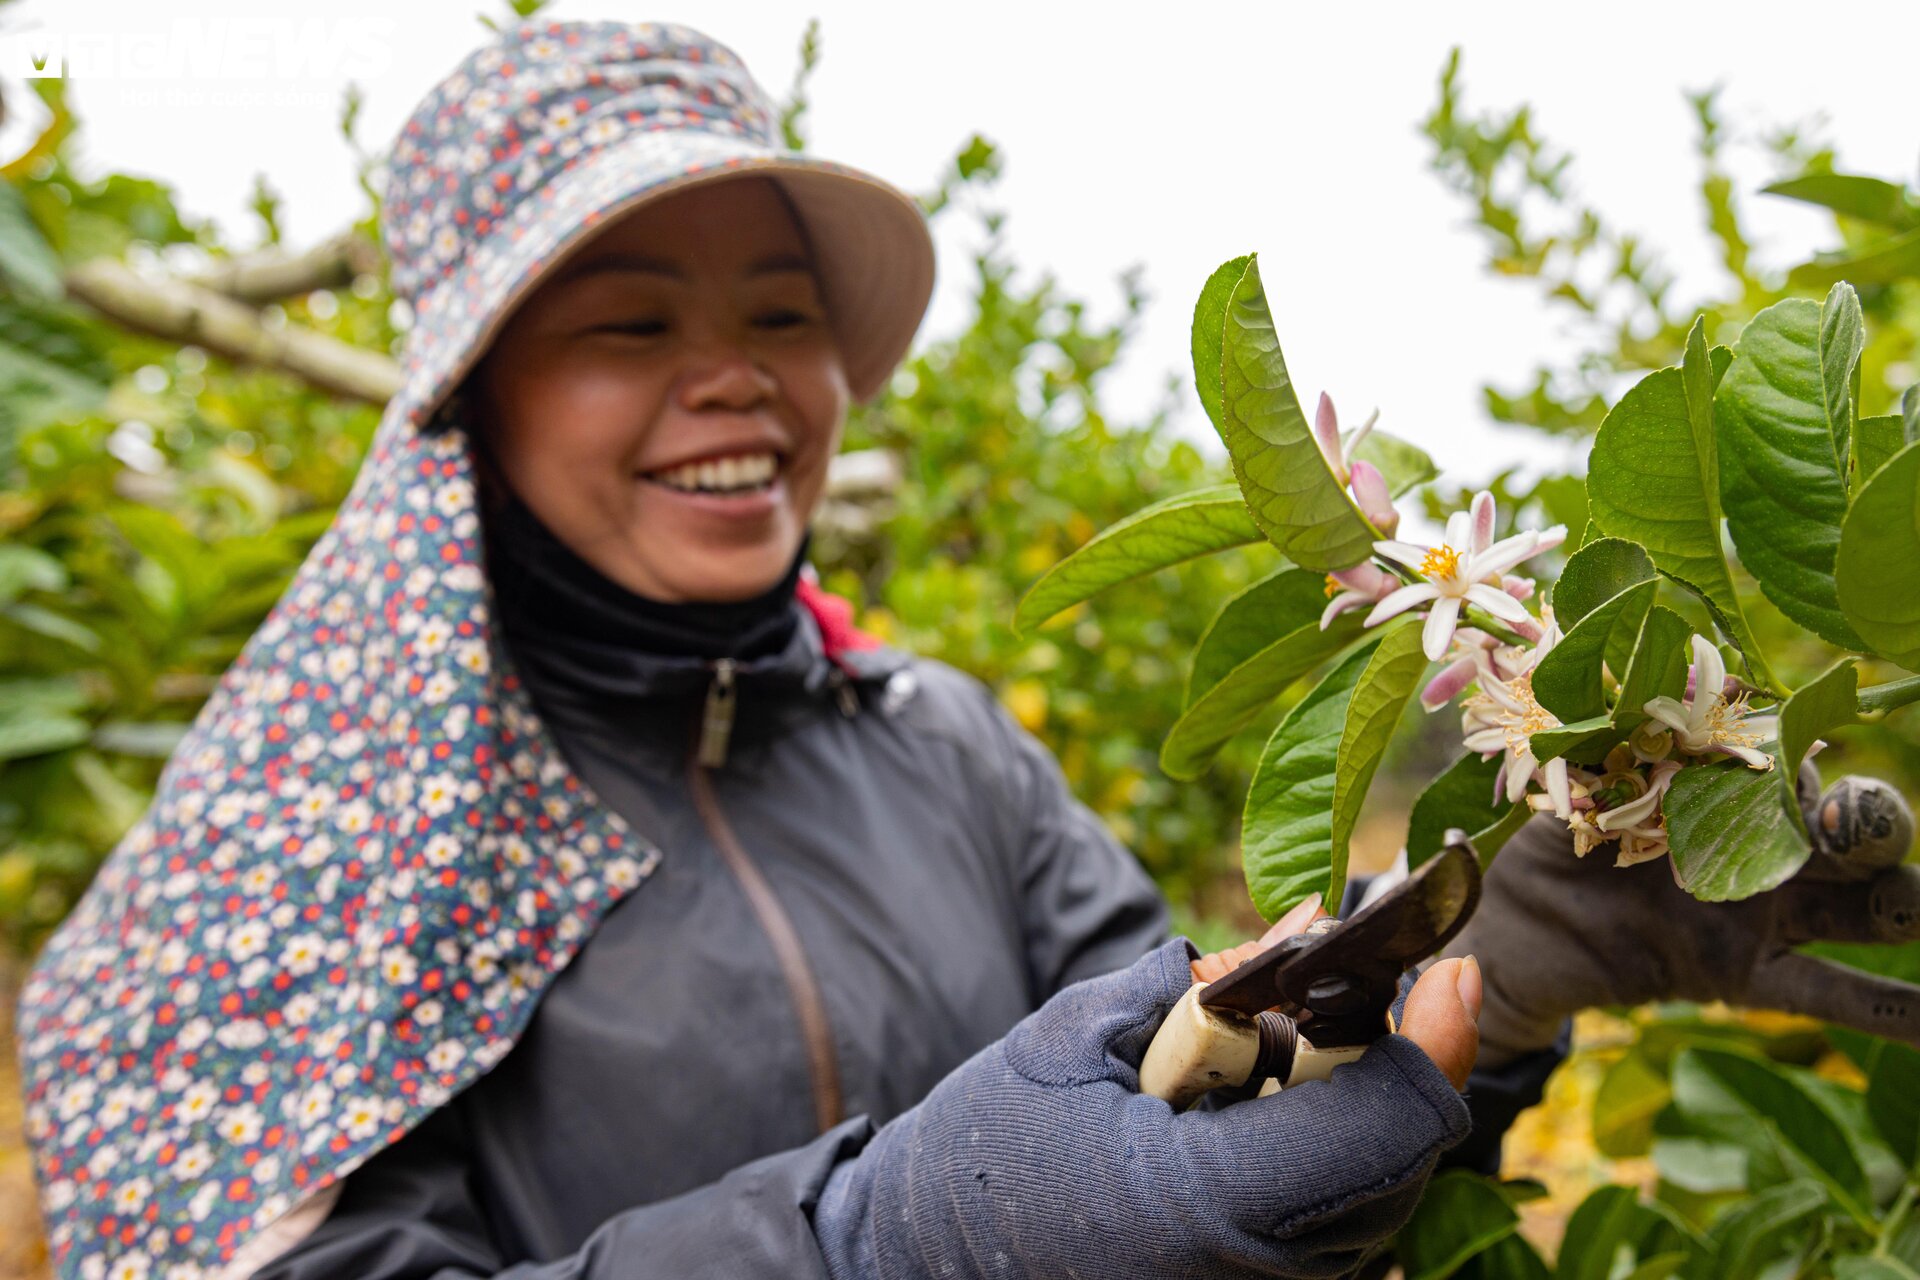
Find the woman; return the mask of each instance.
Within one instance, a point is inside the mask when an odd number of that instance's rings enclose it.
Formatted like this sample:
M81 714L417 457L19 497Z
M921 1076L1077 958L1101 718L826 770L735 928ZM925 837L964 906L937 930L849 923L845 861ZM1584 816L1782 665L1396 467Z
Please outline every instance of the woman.
M909 342L932 287L932 249L913 203L874 178L775 148L765 100L729 51L684 28L530 22L469 57L414 113L394 150L384 218L397 291L416 305L407 372L349 500L169 764L156 799L37 965L21 1011L30 1118L56 1263L77 1276L407 1277L1336 1274L1403 1222L1437 1159L1466 1135L1480 980L1471 961L1442 960L1412 985L1394 1034L1323 1084L1184 1116L1135 1091L1139 1054L1199 966L1136 863L1069 794L1058 767L974 679L864 637L806 575L807 530L849 401L877 394ZM1503 1070L1474 1079L1481 1160L1506 1116L1536 1097L1566 1013L1609 981L1579 920L1564 964L1552 991L1529 990L1496 919L1480 924ZM1619 877L1584 891L1596 922L1638 904ZM1492 895L1527 917L1529 879L1516 871ZM1309 906L1266 940L1305 928Z

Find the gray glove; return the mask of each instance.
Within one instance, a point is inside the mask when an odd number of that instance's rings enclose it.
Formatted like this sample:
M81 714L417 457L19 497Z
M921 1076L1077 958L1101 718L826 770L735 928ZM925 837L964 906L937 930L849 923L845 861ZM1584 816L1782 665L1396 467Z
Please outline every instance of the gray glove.
M1736 902L1702 903L1675 885L1667 859L1618 869L1608 846L1577 858L1565 825L1548 813L1534 818L1501 851L1488 871L1477 915L1442 954L1478 956L1484 976L1480 1066L1492 1069L1552 1043L1565 1019L1582 1008L1670 999L1713 1001L1792 1012L1920 1045L1920 987L1870 975L1792 950L1811 941L1896 942L1920 938L1920 868L1900 866L1913 841L1913 814L1896 790L1873 778L1844 776L1821 797L1817 773L1809 763L1798 778L1800 803L1816 848L1798 875L1774 890Z
M1137 1093L1137 1065L1165 1013L1192 984L1192 948L1177 938L1122 971L1071 986L948 1076L924 1101L883 1128L860 1155L837 1166L818 1203L814 1226L833 1280L903 1277L1154 1277L1335 1276L1350 1270L1409 1216L1440 1153L1468 1132L1467 1107L1440 1070L1410 1039L1389 1035L1329 1079L1214 1111L1173 1112L1165 1102Z

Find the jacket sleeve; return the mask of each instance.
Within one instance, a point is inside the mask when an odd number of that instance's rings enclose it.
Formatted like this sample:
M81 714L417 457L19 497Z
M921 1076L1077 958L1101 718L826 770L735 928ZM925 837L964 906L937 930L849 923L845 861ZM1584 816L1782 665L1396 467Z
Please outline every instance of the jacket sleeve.
M509 1265L488 1227L483 1194L471 1178L464 1127L457 1105L448 1105L344 1179L340 1198L325 1220L305 1239L252 1274L256 1280L649 1280L662 1275L704 1280L826 1280L827 1271L810 1222L815 1204L835 1163L858 1153L874 1132L865 1116L850 1120L803 1146L744 1165L714 1183L668 1200L624 1211L607 1220L571 1256Z
M1002 776L1022 898L1023 924L1035 1005L1067 985L1128 966L1171 938L1165 899L1136 856L1112 835L1098 815L1072 793L1061 766L1047 747L1008 713L989 692Z

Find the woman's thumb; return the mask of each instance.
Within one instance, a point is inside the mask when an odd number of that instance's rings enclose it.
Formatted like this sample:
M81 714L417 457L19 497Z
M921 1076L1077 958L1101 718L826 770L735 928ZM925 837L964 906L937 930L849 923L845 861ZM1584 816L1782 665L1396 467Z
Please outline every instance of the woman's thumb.
M1464 1087L1477 1055L1479 1034L1477 1024L1482 998L1481 974L1476 959L1471 957L1441 960L1422 974L1407 997L1398 1031L1418 1045L1458 1090Z

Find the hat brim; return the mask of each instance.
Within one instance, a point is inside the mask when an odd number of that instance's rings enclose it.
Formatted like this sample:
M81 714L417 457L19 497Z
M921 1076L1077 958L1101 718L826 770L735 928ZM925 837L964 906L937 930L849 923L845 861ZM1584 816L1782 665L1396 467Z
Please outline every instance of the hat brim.
M932 295L935 255L924 216L913 198L873 175L841 164L766 146L753 140L681 131L637 133L587 155L577 164L554 175L477 241L458 266L420 300L402 354L403 384L386 411L420 426L428 422L479 360L520 302L617 218L651 201L694 186L752 175L770 176L779 182L802 219L853 397L865 401L880 393L912 342Z

